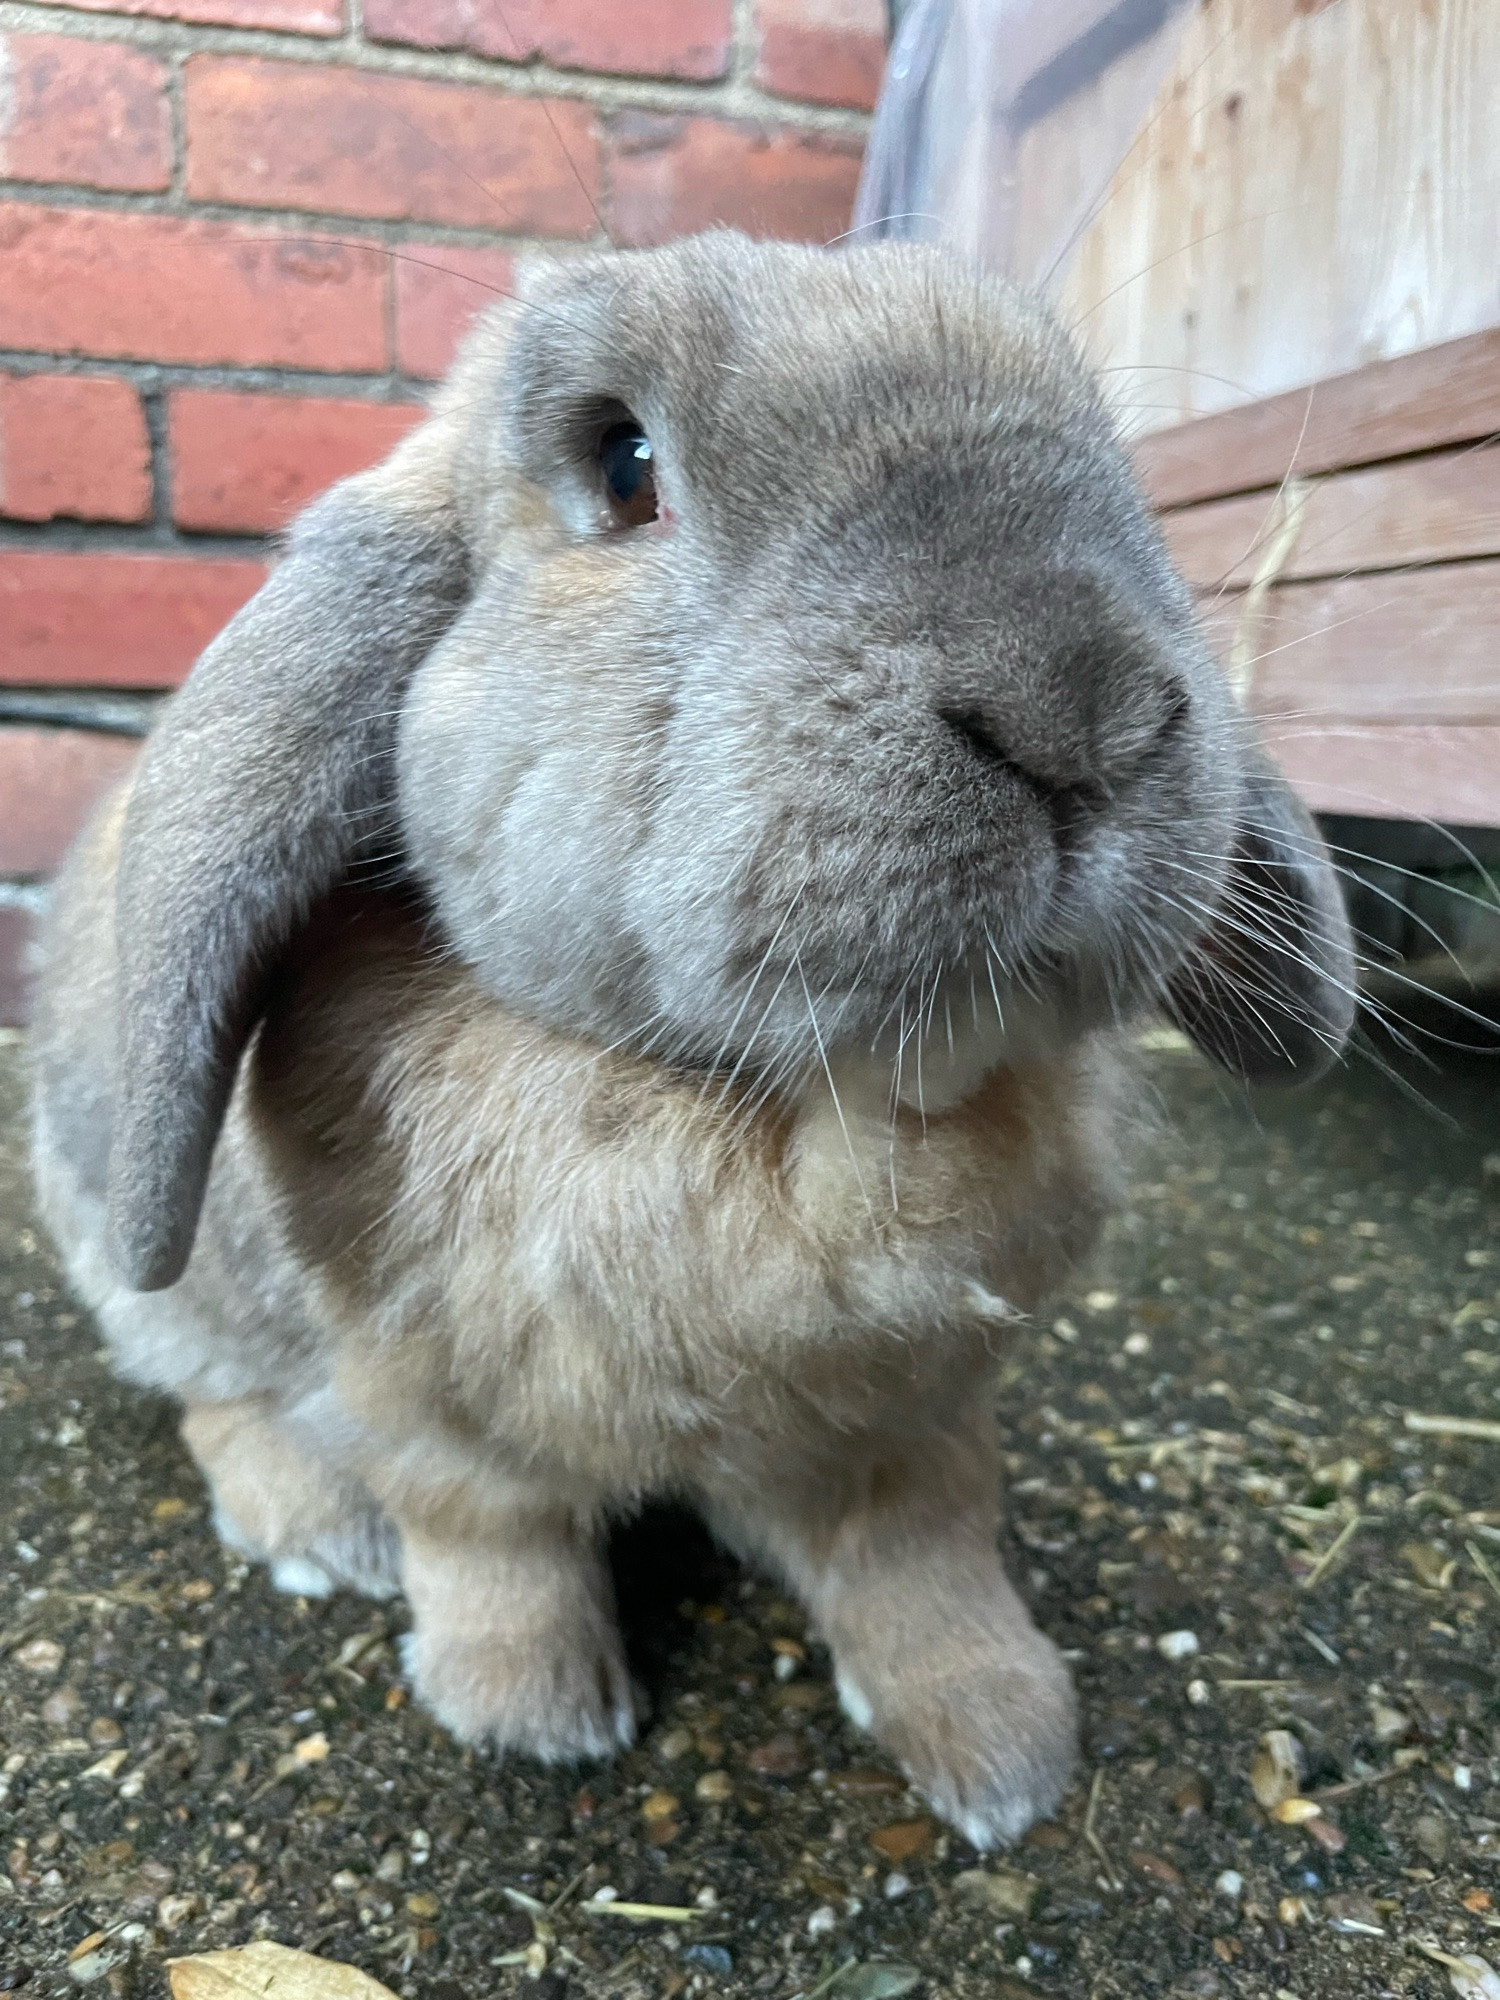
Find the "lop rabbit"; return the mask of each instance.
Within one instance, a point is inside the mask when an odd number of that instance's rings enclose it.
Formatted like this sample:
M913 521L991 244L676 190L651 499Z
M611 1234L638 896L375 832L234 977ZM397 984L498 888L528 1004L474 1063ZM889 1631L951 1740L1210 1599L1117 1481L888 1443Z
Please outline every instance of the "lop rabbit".
M407 1660L419 1696L460 1738L557 1760L608 1754L637 1727L601 1543L609 1521L653 1495L677 1495L801 1596L832 1650L843 1704L977 1846L1009 1840L1058 1803L1076 1752L1070 1677L1001 1571L992 1382L995 1338L1086 1250L1115 1197L1130 1121L1129 1026L1159 1008L1242 1078L1302 1078L1336 1055L1351 1021L1350 941L1325 848L1226 690L1084 367L1040 304L925 247L802 249L717 233L660 250L567 261L483 320L421 429L305 513L273 578L210 647L66 865L49 923L36 1038L36 1164L46 1215L126 1374L177 1395L225 1537L295 1590L405 1591L415 1619Z

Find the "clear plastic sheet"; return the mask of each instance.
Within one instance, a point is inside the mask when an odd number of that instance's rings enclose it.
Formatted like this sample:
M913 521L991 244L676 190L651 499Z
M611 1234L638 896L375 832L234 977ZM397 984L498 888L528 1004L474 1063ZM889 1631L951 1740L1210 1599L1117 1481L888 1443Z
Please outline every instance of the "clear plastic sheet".
M856 204L855 230L867 235L945 241L991 268L1055 293L1072 253L1137 132L1170 63L1194 0L915 0L902 22L888 62Z

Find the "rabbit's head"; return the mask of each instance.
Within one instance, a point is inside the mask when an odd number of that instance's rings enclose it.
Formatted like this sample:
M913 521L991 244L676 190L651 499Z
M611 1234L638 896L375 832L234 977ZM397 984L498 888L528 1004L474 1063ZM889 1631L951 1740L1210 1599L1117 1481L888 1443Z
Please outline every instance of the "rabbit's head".
M838 1059L873 1058L908 1097L959 1032L980 1062L1025 1061L1088 1029L1161 1004L1218 1058L1249 1078L1306 1075L1342 1046L1353 1003L1348 931L1323 844L1241 716L1204 644L1089 377L1042 306L927 248L799 249L717 234L653 252L575 260L536 275L528 302L475 340L428 425L385 467L319 504L272 584L207 655L148 751L127 837L120 923L127 1035L114 1185L117 1247L137 1283L171 1282L184 1258L213 1133L265 973L311 900L366 850L397 856L423 886L441 935L508 1005L591 1039L790 1083Z

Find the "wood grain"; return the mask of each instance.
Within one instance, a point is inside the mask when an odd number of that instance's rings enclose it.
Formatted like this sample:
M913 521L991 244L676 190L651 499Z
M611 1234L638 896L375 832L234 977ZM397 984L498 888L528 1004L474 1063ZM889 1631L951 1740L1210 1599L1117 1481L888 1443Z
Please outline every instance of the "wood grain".
M1278 575L1287 582L1500 554L1500 447L1481 445L1325 477L1304 493L1296 540ZM1186 580L1198 590L1248 586L1283 513L1279 487L1168 512L1160 521L1170 550Z
M1314 475L1500 434L1500 331L1500 327L1393 361L1376 363L1320 383L1137 440L1133 454L1148 495L1161 510L1277 484L1289 474Z
M1249 707L1261 717L1296 717L1318 722L1500 723L1500 560L1285 586L1270 593L1256 625ZM1204 608L1203 622L1220 657L1229 657L1231 638L1246 601L1232 593Z
M1318 8L1303 0L1201 0L1185 27L1172 70L1084 238L1061 295L1064 314L1105 367L1134 428L1149 431L1500 325L1495 107L1500 101L1500 6L1489 0L1347 0ZM1022 148L1021 189L1064 181L1101 141L1098 123L1058 121ZM1270 483L1287 468L1283 459L1248 484Z
M1430 819L1446 825L1500 826L1500 725L1475 727L1395 725L1277 731L1273 726L1266 731L1278 761L1314 811L1384 818Z

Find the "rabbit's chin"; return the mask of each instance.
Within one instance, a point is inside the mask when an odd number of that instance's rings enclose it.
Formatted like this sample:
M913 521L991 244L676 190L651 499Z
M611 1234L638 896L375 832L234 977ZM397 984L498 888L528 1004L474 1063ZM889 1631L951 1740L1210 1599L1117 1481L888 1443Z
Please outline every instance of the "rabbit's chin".
M1013 989L996 998L988 988L973 993L966 980L961 987L943 988L924 1013L920 1032L914 1022L886 1029L872 1050L835 1052L815 1074L815 1087L831 1085L844 1107L884 1120L898 1107L934 1115L954 1109L976 1093L988 1077L1000 1069L1029 1069L1052 1061L1078 1037L1078 1026L1062 1003Z

